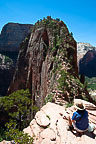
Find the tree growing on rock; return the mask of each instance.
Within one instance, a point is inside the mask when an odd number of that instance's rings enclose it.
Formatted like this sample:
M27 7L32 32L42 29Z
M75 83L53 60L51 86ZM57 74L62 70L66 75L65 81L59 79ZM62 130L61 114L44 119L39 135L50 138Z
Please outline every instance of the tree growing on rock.
M1 106L3 110L7 112L11 119L16 120L19 130L20 130L26 126L27 126L27 125L30 120L30 115L32 114L30 114L32 110L32 100L30 98L30 94L28 89L26 90L25 90L21 89L23 90L19 90L15 92L14 92L8 96L6 96L2 98L0 98L0 108Z

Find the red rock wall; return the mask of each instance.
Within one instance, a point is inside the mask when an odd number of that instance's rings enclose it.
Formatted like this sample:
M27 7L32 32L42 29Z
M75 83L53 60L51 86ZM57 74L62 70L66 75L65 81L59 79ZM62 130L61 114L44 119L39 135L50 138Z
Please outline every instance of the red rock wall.
M21 48L19 54L18 60L14 77L13 78L12 84L10 86L8 92L8 94L19 89L24 89L29 88L31 93L33 102L40 107L42 106L45 98L49 93L57 89L57 80L59 76L59 73L57 69L55 71L55 67L59 67L59 63L63 68L66 67L65 70L67 71L76 77L78 74L77 65L76 48L76 44L75 40L71 37L65 24L61 25L65 28L65 35L63 35L62 30L62 26L60 32L60 36L62 36L63 41L60 45L57 50L53 51L52 49L54 46L54 34L53 36L54 29L47 28L43 26L38 27L33 30L29 39L22 43ZM69 60L71 56L71 62L68 61L68 58ZM64 61L66 61L65 64L66 65L63 65ZM68 64L71 65L68 69ZM53 71L54 69L54 73Z

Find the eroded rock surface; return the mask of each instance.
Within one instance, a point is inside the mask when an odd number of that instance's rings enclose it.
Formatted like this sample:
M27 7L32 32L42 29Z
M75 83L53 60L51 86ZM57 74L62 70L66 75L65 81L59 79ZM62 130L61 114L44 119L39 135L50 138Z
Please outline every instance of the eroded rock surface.
M13 80L9 88L8 93L9 94L19 89L24 89L28 88L29 89L32 96L33 104L41 108L43 104L46 99L46 97L48 98L52 97L55 102L61 104L59 103L63 104L65 100L70 101L75 97L79 97L80 98L84 97L89 96L88 93L80 83L80 82L78 78L77 57L77 51L76 42L72 36L69 32L66 25L61 21L57 21L53 19L49 20L50 19L46 19L36 23L31 34L21 45L15 73L13 79ZM61 82L65 86L60 86L62 85Z
M9 141L5 141L5 140L1 142L0 143L1 144L13 144Z
M8 57L4 55L0 54L0 94L1 96L5 96L6 94L11 81L12 81L14 70L15 72L15 66L14 68L13 60Z
M2 30L0 36L0 95L4 96L5 95L6 95L8 88L11 83L11 81L13 77L13 73L14 73L17 60L17 58L19 50L20 44L30 32L30 31L32 27L32 25L30 24L23 24L13 23L9 23L5 25Z
M96 50L96 47L92 46L90 43L78 42L77 43L77 60L79 64L80 59L83 58L83 57L88 51L92 50L92 51Z
M30 28L33 26L30 24L25 24L13 23L9 23L5 25L2 30L0 36L0 53L1 51L6 52L10 52L8 51L13 52L18 52L19 50L20 43L24 40L26 36L30 33Z
M77 42L77 60L78 64L79 74L80 74L90 77L96 77L96 70L95 66L96 62L96 47L95 47L88 43Z
M96 51L92 51L92 49L90 52L89 50L79 62L79 73L89 77L96 77L96 65L95 67L96 63Z
M38 115L39 123L41 120L41 126L40 123L38 124L38 119L37 121L36 117L31 121L30 126L24 129L24 132L29 134L30 136L34 136L34 140L33 144L91 144L96 144L96 137L93 138L93 137L92 133L86 132L80 137L81 136L77 136L70 131L67 130L68 126L68 120L67 120L69 115L73 115L72 114L74 111L74 106L73 106L69 108L65 109L65 107L61 106L51 103L46 103L48 104L44 105L38 113ZM96 106L88 102L84 101L83 102L87 110L88 110L89 116L89 121L94 124L96 125ZM45 127L45 123L47 117L48 118L50 123L47 127L47 124ZM94 132L95 136L96 134L96 129ZM41 113L43 114L41 118ZM45 118L45 121L42 121L42 119L44 120ZM40 118L39 116L40 113ZM62 113L62 117L61 115Z

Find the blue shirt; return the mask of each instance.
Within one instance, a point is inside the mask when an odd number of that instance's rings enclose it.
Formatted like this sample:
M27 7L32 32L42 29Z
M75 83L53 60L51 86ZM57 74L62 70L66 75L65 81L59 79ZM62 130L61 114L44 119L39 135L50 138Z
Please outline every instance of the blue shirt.
M89 126L88 113L86 110L82 110L82 111L78 110L76 112L73 113L72 120L75 120L76 121L76 123L75 122L77 128L81 130L86 130L88 127ZM82 116L83 115L83 116ZM82 117L82 118L81 117ZM81 118L81 119L80 118ZM79 120L80 119L80 120Z

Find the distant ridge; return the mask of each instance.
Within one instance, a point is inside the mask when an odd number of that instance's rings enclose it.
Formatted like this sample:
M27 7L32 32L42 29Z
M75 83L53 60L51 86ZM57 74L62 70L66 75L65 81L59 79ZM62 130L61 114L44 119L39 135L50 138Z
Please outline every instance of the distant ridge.
M85 53L90 50L96 50L96 47L91 45L90 43L78 42L77 43L77 53Z
M95 77L96 75L96 65L95 67L96 63L96 47L92 46L90 43L78 42L77 45L77 54L78 64L79 70L79 74L82 74L89 77Z
M15 52L19 51L19 48L20 44L30 32L30 28L31 29L33 25L31 24L27 24L11 23L7 23L2 29L0 36L0 53L1 51L6 52L6 51L9 52L9 51L12 52L17 51Z

